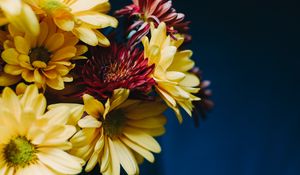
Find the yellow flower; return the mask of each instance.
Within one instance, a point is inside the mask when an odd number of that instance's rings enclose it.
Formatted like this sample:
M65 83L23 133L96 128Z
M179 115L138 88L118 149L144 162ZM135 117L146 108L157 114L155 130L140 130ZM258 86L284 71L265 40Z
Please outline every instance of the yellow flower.
M2 59L1 57L0 60L0 86L9 86L15 84L19 81L20 81L21 77L20 76L16 76L10 75L6 73L5 73L3 69L4 69L5 63ZM0 53L2 53L3 49L3 44L6 39L7 39L6 34L7 36L7 33L1 30L0 31Z
M155 89L166 102L174 111L180 123L182 122L182 116L180 112L179 105L191 116L191 112L194 106L193 107L192 101L200 100L201 99L191 94L199 92L199 88L195 88L200 85L200 81L198 77L188 72L193 68L195 63L189 58L193 55L191 50L178 51L178 49L183 42L184 38L177 36L178 40L176 41L171 39L171 37L166 35L166 27L165 23L160 23L159 27L154 30L153 24L151 30L151 38L150 43L148 38L144 37L142 40L144 48L144 57L149 59L149 64L155 64L155 68L153 76L157 84Z
M0 0L0 26L9 23L13 25L17 28L22 31L26 31L35 36L39 34L39 23L37 18L35 14L29 5L25 4L22 0Z
M51 19L45 19L40 23L41 33L36 37L30 35L19 31L9 24L9 30L11 39L4 42L4 50L2 53L2 59L7 63L4 67L5 72L11 75L21 75L26 82L34 83L45 89L47 85L52 88L58 90L64 89L64 82L69 82L73 81L73 77L69 75L70 70L74 68L76 64L72 64L71 60L83 58L79 56L87 51L87 46L77 45L79 40L71 33L62 31L57 28Z
M110 44L109 40L100 32L98 30L109 26L113 27L117 27L118 22L115 18L105 14L110 10L110 5L108 0L22 0L29 4L35 12L41 16L51 16L57 26L61 29L65 31L71 31L75 35L82 41L88 44L93 46L100 45L105 46L109 46Z
M15 175L54 175L58 174L65 175L77 174L81 172L84 161L77 157L73 156L66 152L67 150L71 149L72 145L68 140L73 136L76 131L74 126L66 124L70 116L69 107L64 106L45 112L46 106L46 100L43 94L38 94L38 89L35 85L31 85L26 88L25 93L19 97L9 88L4 89L0 99L0 155L0 174Z
M88 161L85 171L90 172L98 162L100 166L100 170L103 175L120 175L120 164L128 174L139 174L138 161L144 158L153 163L155 161L152 152L159 153L161 149L158 143L153 137L154 136L162 135L165 130L163 126L166 122L166 118L161 114L165 111L166 107L161 101L154 101L150 102L127 100L129 94L129 90L119 89L114 91L112 98L108 99L105 105L98 101L90 95L83 95L85 112L88 114L77 123L83 129L76 133L74 137L70 140L73 145L73 148L70 153L82 158Z

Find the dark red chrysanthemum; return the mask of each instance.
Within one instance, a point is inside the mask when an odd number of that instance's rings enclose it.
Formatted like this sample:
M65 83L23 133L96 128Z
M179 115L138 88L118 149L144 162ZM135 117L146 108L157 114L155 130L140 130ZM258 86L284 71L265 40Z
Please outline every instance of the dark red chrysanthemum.
M150 23L153 22L156 27L162 22L166 23L169 34L173 37L178 32L182 33L186 33L189 28L188 26L190 22L188 21L186 22L184 21L185 15L181 13L177 13L175 9L172 6L172 0L132 0L133 4L127 6L120 10L116 11L116 16L128 16L129 18L134 20L133 24L129 26L127 33L133 30L137 30L132 36L132 41L139 41L143 36L147 35L150 29Z
M130 90L132 95L140 97L146 95L152 88L155 83L154 79L149 76L153 71L155 65L148 66L148 59L144 59L143 53L137 49L130 50L127 46L123 45L120 46L114 43L113 42L109 48L103 48L99 47L95 48L91 48L92 57L88 60L82 68L81 72L79 85L83 85L84 89L81 93L76 95L89 94L100 99L105 99L111 96L112 92L116 89L121 88L125 88Z
M194 101L193 103L195 107L195 109L193 112L193 117L195 124L196 127L198 127L199 123L199 118L206 119L206 113L211 110L214 106L214 102L209 98L212 96L212 92L209 88L210 85L210 81L206 80L202 81L202 71L197 67L195 67L191 72L198 76L201 81L200 86L200 91L195 95L200 98L202 99L199 101Z

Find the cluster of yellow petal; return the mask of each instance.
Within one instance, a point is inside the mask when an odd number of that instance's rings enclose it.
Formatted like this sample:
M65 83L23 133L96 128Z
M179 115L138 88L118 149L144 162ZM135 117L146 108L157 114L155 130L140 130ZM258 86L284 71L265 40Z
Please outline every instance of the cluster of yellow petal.
M191 117L191 112L193 109L193 103L191 102L201 100L193 94L198 92L201 89L197 88L201 82L198 77L188 72L193 68L195 63L190 59L192 55L192 51L188 50L180 51L178 49L182 44L184 39L179 37L178 35L177 40L173 40L170 36L167 36L166 27L165 23L161 23L156 30L152 24L151 33L151 41L146 36L142 40L144 48L144 57L149 59L149 64L155 64L155 69L153 75L152 75L156 82L157 83L156 88L157 91L170 107L174 110L179 121L181 123L183 119L179 108L180 105Z
M111 9L108 0L0 0L0 25L10 23L22 31L26 31L35 36L39 34L41 30L38 22L40 18L46 17L51 17L55 23L61 30L71 32L82 41L93 46L99 45L104 46L109 46L110 42L98 29L109 27L117 27L118 21L113 17L105 14Z
M83 55L87 50L87 47L82 45L78 45L79 40L71 33L59 30L50 18L46 18L39 23L41 31L37 36L30 35L29 33L20 31L12 25L8 25L9 31L8 39L3 44L4 51L2 53L2 58L6 64L4 67L4 72L13 76L17 76L21 75L25 82L34 83L45 89L47 85L52 88L58 90L64 89L64 82L70 82L74 80L69 74L70 70L74 68L75 64L70 61L72 60L85 58L79 55Z
M163 126L166 122L166 118L161 114L166 110L166 106L160 101L152 101L148 102L135 100L127 100L129 94L129 90L123 89L119 89L114 91L112 98L108 99L104 105L90 95L84 95L84 109L87 114L86 116L78 121L78 124L81 129L78 131L70 141L73 145L73 148L70 153L86 160L87 164L85 170L88 172L92 170L98 162L99 163L101 173L105 175L120 175L120 164L128 174L139 174L138 162L139 164L144 158L151 162L154 162L154 156L151 152L158 153L162 150L153 136L157 136L162 135L165 131Z
M31 85L26 88L24 94L18 96L9 88L5 88L0 98L0 174L11 175L54 175L58 174L65 175L74 175L80 173L84 162L85 161L66 152L72 148L72 144L68 141L76 133L76 128L68 123L71 119L72 115L68 106L60 105L53 109L51 109L46 112L46 100L43 94L39 94L38 89L35 85Z
M20 76L16 76L10 75L4 72L4 67L5 63L1 57L0 58L0 86L9 86L15 84L20 81L21 77ZM4 41L8 40L7 39L7 34L8 36L7 32L5 32L1 30L0 31L0 54L3 50L3 45Z

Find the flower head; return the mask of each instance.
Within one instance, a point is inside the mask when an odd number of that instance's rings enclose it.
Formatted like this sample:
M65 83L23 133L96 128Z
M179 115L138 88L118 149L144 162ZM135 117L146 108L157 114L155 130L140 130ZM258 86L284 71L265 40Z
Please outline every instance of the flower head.
M41 87L45 88L47 84L51 88L58 90L64 89L64 82L69 82L73 80L72 76L69 75L70 70L76 65L71 62L72 59L78 59L80 55L87 51L87 47L85 46L77 45L78 39L70 33L64 32L58 29L57 28L50 19L45 19L40 23L41 33L36 37L32 36L27 33L21 32L12 26L9 26L9 30L11 39L7 40L5 43L5 48L2 54L2 58L6 63L3 70L8 74L18 76L16 75L21 75L26 82L34 83Z
M113 175L120 174L120 164L128 174L138 174L139 171L137 158L143 157L152 163L154 160L154 155L150 152L159 153L161 149L158 143L153 137L164 133L164 129L163 125L166 123L166 119L162 114L166 108L164 104L158 101L138 101L126 100L129 94L129 90L119 89L114 91L112 98L109 98L104 105L88 94L83 96L84 102L84 107L87 115L78 122L78 124L82 129L70 140L73 144L72 154L83 158L88 161L85 170L88 172L92 170L99 161L101 174Z
M179 32L185 32L189 29L188 24L191 22L184 22L185 15L181 13L177 13L175 9L172 6L172 0L132 0L133 4L129 5L122 9L116 12L116 15L120 16L125 15L134 20L133 24L128 28L128 32L137 29L136 33L132 37L132 41L136 41L140 40L143 36L147 35L150 30L150 23L153 22L156 27L163 21L166 25L167 31L172 37L176 37L173 35Z
M81 81L79 84L84 84L84 90L78 95L82 96L84 94L89 94L100 99L106 99L111 96L114 90L121 88L125 88L130 90L132 94L142 95L147 93L151 90L155 83L155 81L150 76L154 69L154 65L148 65L148 60L144 58L143 53L137 49L131 50L125 45L118 45L114 43L108 48L92 48L92 58L87 61L82 70Z
M34 175L45 174L57 174L68 175L80 173L84 162L82 159L72 156L65 151L70 150L72 146L68 139L73 136L76 131L75 127L71 125L67 125L70 116L69 107L64 106L45 112L46 106L46 100L44 96L38 93L38 89L34 84L28 87L23 95L19 97L9 88L4 89L0 99L0 133L0 173L3 174L26 175L30 174Z
M191 117L194 105L191 102L201 100L194 95L200 90L198 87L200 83L199 78L193 74L188 72L194 67L195 63L189 58L193 55L191 50L178 51L178 47L183 43L184 38L179 38L173 41L171 37L166 35L166 27L165 23L161 23L156 29L152 26L151 35L151 41L146 36L142 40L145 52L144 53L144 57L149 59L149 64L155 64L155 68L154 72L152 76L156 82L156 90L160 95L166 102L175 112L179 122L182 122L182 116L178 107L182 107Z
M23 0L32 7L36 14L40 16L49 16L53 19L55 23L61 30L66 31L70 31L75 35L82 41L90 45L94 46L98 45L107 46L111 45L109 41L98 29L109 27L117 27L118 22L115 18L105 14L110 10L110 5L108 0Z
M210 81L208 80L204 80L203 82L203 78L202 71L197 67L194 68L190 71L197 76L198 76L201 81L200 86L199 84L200 90L196 95L202 99L199 101L194 101L193 103L195 107L195 109L193 112L193 118L195 122L195 126L198 127L199 125L199 119L200 117L205 120L206 118L207 112L213 109L214 105L214 103L211 99L212 93L211 89L209 88L210 84Z
M20 81L21 77L20 76L16 76L10 75L4 72L4 69L5 63L0 56L0 86L9 86L15 84L19 81ZM7 32L5 32L1 30L0 31L0 54L2 53L4 49L3 46L4 41L7 40Z

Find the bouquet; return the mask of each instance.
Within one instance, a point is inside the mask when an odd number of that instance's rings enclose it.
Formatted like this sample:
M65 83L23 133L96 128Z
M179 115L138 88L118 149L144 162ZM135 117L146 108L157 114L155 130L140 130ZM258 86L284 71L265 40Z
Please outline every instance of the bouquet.
M192 50L184 50L185 44L192 39L188 32L190 22L185 20L185 15L177 12L172 6L172 0L133 0L131 4L109 15L110 5L109 0L0 0L0 92L0 174L11 175L75 175L97 169L98 174L111 175L118 175L123 171L130 175L139 174L139 166L145 159L150 162L154 162L154 153L161 153L161 148L155 137L164 135L167 119L163 114L165 110L171 109L181 124L183 120L182 113L186 113L197 121L200 115L205 116L205 112L214 105L209 99L211 92L207 88L210 82L202 80L199 70L192 59Z

